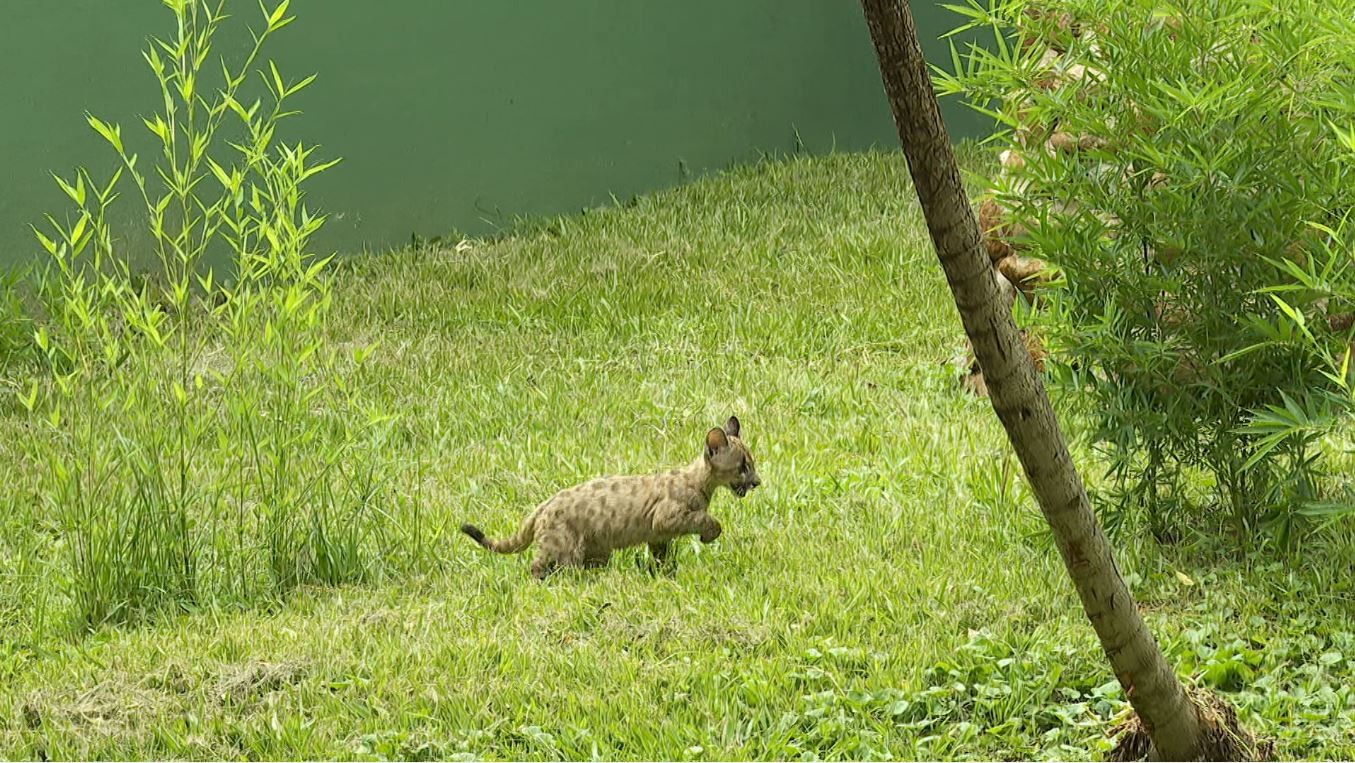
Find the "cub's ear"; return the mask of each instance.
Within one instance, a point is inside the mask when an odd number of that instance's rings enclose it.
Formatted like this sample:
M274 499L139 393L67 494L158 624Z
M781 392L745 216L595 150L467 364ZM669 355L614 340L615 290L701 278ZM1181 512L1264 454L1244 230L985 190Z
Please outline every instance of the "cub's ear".
M725 432L718 428L713 428L706 434L706 440L705 453L708 458L714 455L716 452L728 447L729 443Z
M739 437L740 431L740 423L737 417L731 416L724 425L723 429L724 433L730 437Z

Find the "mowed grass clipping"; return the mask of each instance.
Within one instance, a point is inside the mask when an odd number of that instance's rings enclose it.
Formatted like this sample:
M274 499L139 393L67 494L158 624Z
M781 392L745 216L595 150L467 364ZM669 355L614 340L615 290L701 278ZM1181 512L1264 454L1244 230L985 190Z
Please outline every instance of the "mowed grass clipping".
M0 654L0 758L807 759L982 757L1085 757L1102 753L1122 702L989 404L962 394L950 362L964 346L956 313L929 244L901 155L869 153L760 163L615 207L533 224L496 241L351 259L339 269L332 343L380 343L362 383L369 405L400 415L405 487L440 561L435 567L361 588L306 589L271 606L198 612L76 638L26 635L13 615ZM1190 549L1129 543L1120 561L1180 669L1241 704L1245 720L1291 756L1350 757L1354 668L1349 535L1336 530L1299 565L1271 565ZM711 508L726 530L716 544L679 543L675 575L649 575L643 550L617 554L608 569L530 580L525 557L490 556L455 530L465 520L502 535L554 490L603 474L643 472L683 464L699 454L704 432L733 413L739 415L765 484L742 501L722 491ZM3 490L24 517L36 512L22 476ZM2 424L10 436L24 429L17 412ZM40 522L18 522L16 532L52 530Z

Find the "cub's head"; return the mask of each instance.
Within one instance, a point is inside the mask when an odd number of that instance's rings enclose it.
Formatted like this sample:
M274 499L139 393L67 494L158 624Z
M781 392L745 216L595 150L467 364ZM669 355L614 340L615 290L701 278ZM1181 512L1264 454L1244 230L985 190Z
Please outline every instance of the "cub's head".
M741 497L760 485L752 454L740 438L740 421L732 415L722 428L713 428L706 434L705 459L711 468L715 484L728 486L736 496Z

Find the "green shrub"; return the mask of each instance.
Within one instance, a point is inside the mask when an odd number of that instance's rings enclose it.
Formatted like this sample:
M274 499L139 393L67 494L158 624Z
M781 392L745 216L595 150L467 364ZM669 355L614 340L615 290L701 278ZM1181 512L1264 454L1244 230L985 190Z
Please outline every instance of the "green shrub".
M34 462L46 465L39 489L46 511L61 522L61 553L51 561L76 624L87 628L210 600L253 601L307 583L333 583L366 579L399 541L385 526L390 514L378 510L387 476L379 454L386 418L362 409L356 397L368 348L328 351L321 338L331 299L326 263L310 252L310 242L325 220L305 205L304 183L334 163L318 163L312 147L279 142L279 124L291 114L290 101L315 78L290 82L261 54L267 42L292 21L286 0L268 9L242 64L215 63L211 54L226 19L224 0L166 0L177 31L169 39L152 39L144 55L159 85L164 108L143 122L152 140L155 165L139 159L120 127L90 116L89 124L114 150L122 167L105 183L82 169L59 184L77 208L68 226L49 216L51 233L36 232L51 259L44 291L53 316L35 332L45 367L23 396L23 404L48 425L27 444ZM140 202L149 235L117 236L107 213L120 191ZM149 240L157 263L149 273L134 273L125 240ZM259 82L265 87L260 99L245 94ZM213 263L231 263L221 278Z
M1355 3L1306 0L1283 4L1238 0L1172 4L1146 0L997 1L954 8L968 18L963 29L989 28L994 42L954 56L954 73L939 73L940 86L998 120L997 144L1012 152L990 189L1017 247L1050 263L1061 273L1038 320L1050 334L1062 388L1081 391L1095 425L1094 438L1110 456L1112 524L1141 509L1160 538L1222 514L1245 539L1267 523L1286 538L1298 518L1324 504L1322 436L1345 417L1350 396L1342 394L1340 366L1355 307L1348 262L1353 230L1339 224L1355 202L1355 169L1342 134L1355 114ZM1252 421L1278 411L1306 424L1279 432ZM1208 485L1218 500L1204 502L1191 485ZM1304 316L1307 335L1286 315Z

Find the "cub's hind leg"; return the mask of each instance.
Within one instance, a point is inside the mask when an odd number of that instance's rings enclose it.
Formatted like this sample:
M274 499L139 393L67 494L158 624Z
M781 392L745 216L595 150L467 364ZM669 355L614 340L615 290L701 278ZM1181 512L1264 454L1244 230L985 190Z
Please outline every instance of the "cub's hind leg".
M535 578L539 580L544 580L557 569L558 563L552 558L538 550L530 568L530 574Z
M536 556L531 567L531 574L538 579L543 579L563 567L581 567L584 562L583 546L577 535L565 528L553 528L552 531L539 536Z

